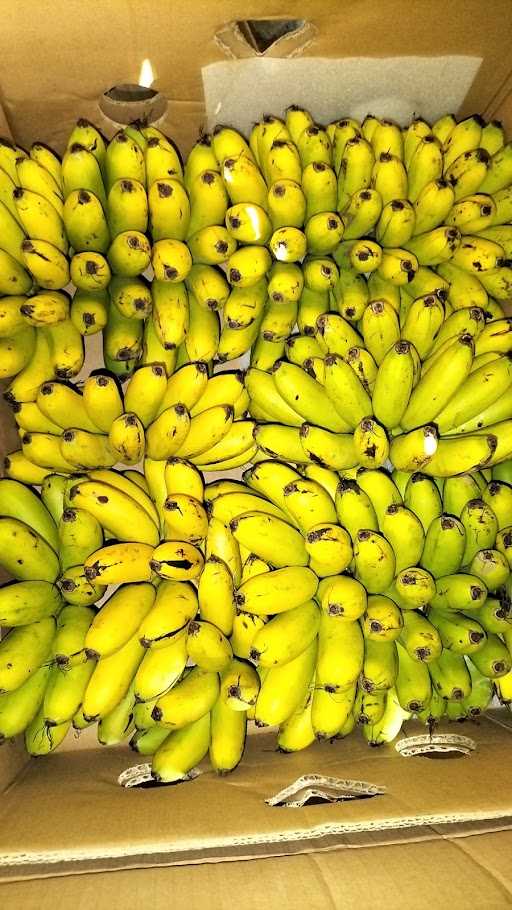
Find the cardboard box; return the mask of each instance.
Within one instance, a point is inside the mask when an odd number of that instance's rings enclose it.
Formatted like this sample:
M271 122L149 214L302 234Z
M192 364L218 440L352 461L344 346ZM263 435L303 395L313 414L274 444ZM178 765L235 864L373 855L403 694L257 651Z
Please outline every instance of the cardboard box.
M370 751L359 735L329 746L323 743L294 756L276 755L271 735L251 736L243 764L228 778L217 778L207 767L195 780L171 787L126 790L116 784L119 773L139 760L125 749L98 749L90 730L47 759L28 759L19 742L0 748L0 903L9 908L68 906L196 908L209 901L214 909L288 906L315 908L469 906L500 908L512 904L512 875L508 858L512 840L512 784L509 769L512 722L500 711L460 731L476 740L476 752L449 762L399 756L393 745ZM149 59L155 78L153 86L168 106L156 122L187 152L201 131L230 110L235 125L248 114L233 97L238 83L256 116L276 109L277 87L289 104L300 100L315 112L331 105L340 116L355 108L406 117L429 110L443 111L455 97L460 117L477 111L488 117L499 116L512 134L512 65L509 52L512 29L509 0L379 0L301 2L300 6L279 0L211 3L200 0L139 0L136 5L117 0L32 2L19 0L14 6L3 1L0 69L0 135L10 134L22 146L41 139L61 151L77 117L89 117L110 137L120 126L111 116L116 104L101 105L103 94L114 86L138 83L143 61ZM269 807L264 800L297 777L308 772L385 786L382 796L294 809ZM0 403L0 449L15 448L15 432L8 410ZM395 89L398 76L418 93L405 98ZM412 723L405 732L420 732ZM248 72L262 77L248 81Z

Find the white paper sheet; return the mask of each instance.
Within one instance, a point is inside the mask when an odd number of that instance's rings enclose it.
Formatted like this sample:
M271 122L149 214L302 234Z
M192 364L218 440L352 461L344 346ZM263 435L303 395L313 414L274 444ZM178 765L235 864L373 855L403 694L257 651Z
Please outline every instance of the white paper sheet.
M396 58L356 58L334 59L305 57L289 59L255 58L214 63L202 69L208 128L220 122L233 125L245 133L266 113L280 115L292 103L301 105L310 111L317 122L325 124L336 118L350 115L362 120L367 113L393 118L403 125L415 116L421 116L432 122L444 113L457 111L467 93L482 62L481 58L469 56L409 57Z

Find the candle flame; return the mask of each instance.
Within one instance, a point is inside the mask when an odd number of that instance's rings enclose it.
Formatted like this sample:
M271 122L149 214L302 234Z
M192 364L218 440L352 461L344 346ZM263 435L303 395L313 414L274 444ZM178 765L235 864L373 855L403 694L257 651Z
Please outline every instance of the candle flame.
M141 68L138 83L141 86L148 88L150 88L154 82L155 76L150 60L146 58L142 61Z

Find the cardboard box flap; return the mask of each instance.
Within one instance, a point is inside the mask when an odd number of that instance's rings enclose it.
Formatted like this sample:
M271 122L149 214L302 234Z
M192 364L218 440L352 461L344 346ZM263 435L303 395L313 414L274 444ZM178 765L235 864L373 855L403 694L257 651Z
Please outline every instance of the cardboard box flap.
M358 910L375 907L389 907L395 910L428 910L440 906L458 910L485 906L485 910L502 910L511 904L512 876L510 860L512 833L503 831L452 840L441 840L352 850L314 853L253 861L249 869L246 862L208 863L195 867L149 868L103 872L95 870L95 874L47 878L43 881L18 881L0 885L0 902L4 907L28 910L55 910L55 906L88 908L100 905L111 910L150 906L153 910L205 910L205 897L209 897L215 910L232 910L236 904L246 910L265 910L269 907Z
M301 19L310 39L297 46L285 35L265 52L263 59L299 53L304 57L349 58L361 56L384 58L408 56L439 57L465 55L483 60L461 109L462 115L487 109L510 74L510 6L508 0L493 0L491 16L487 0L466 0L463 6L454 0L381 0L377 9L374 0L323 0L322 4L306 0L298 7L287 0L226 0L220 4L197 0L192 4L186 0L138 0L137 5L120 0L98 0L90 5L78 0L56 0L35 4L28 0L19 0L2 20L2 53L0 61L0 102L14 138L24 146L38 138L56 146L61 152L75 118L88 117L113 134L116 126L101 119L98 103L103 92L120 83L138 83L142 61L149 58L156 76L154 85L171 103L161 126L172 133L185 152L193 143L204 120L203 95L200 67L232 57L218 38L235 24L249 20ZM344 114L343 84L337 86L340 114ZM256 49L245 39L248 55L254 57ZM290 82L288 103L293 102L293 86ZM272 93L265 104L267 110L272 108Z
M261 855L262 848L271 853L289 853L289 844L300 844L301 849L315 849L326 838L342 838L344 842L387 843L392 832L411 829L413 839L422 828L433 838L446 826L478 821L480 830L512 824L512 779L508 770L512 730L486 719L470 729L478 747L474 754L441 764L424 758L403 759L391 745L372 751L360 736L333 744L318 744L302 752L284 756L274 752L274 737L265 734L249 737L245 761L231 776L221 779L208 769L191 781L174 786L145 789L121 789L116 780L129 763L123 749L56 755L30 762L3 796L0 808L0 864L5 864L4 877L29 875L49 863L55 873L65 872L68 863L89 865L100 858L114 860L117 867L154 863L192 862ZM270 807L264 800L301 776L316 773L353 781L365 781L386 789L381 796L293 809ZM406 733L419 733L418 726L410 723Z

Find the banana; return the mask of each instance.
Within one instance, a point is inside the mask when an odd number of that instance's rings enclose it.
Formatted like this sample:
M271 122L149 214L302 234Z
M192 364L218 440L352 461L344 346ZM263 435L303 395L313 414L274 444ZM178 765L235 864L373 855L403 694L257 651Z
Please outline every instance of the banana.
M312 726L312 714L313 692L308 691L305 698L304 702L298 706L294 713L280 726L277 738L277 746L279 751L286 753L298 751L305 748L314 742L315 738L315 733Z
M111 190L116 181L122 178L136 180L145 185L146 179L145 157L138 143L127 134L124 130L120 130L107 145L104 162L105 184L107 191Z
M339 270L335 262L326 257L315 256L306 258L302 265L305 287L314 292L319 293L326 292L333 288L339 277Z
M223 225L229 202L224 182L220 174L210 166L190 179L188 189L190 204L190 218L187 235L192 236L204 228L216 225Z
M3 544L0 563L5 570L18 581L39 580L54 582L59 574L58 559L56 553L44 537L23 521L9 516L1 516L0 521L0 538Z
M10 739L22 733L31 722L39 710L44 694L50 672L49 666L43 665L28 677L27 681L15 690L0 695L0 742Z
M473 609L478 609L485 602L487 595L487 590L480 578L464 573L458 573L436 579L436 594L432 601L432 606L444 610L463 610L467 612Z
M167 541L156 547L150 560L150 568L158 575L163 578L181 581L198 578L202 570L204 562L203 554L197 547L186 541Z
M26 729L24 737L24 742L25 748L28 754L34 756L40 756L49 754L53 751L61 744L68 732L70 727L70 721L54 727L49 726L44 718L42 705L38 712Z
M324 612L331 616L351 622L360 618L365 612L367 605L366 591L360 583L350 576L339 575L321 580L318 591L318 599Z
M381 690L388 690L395 685L398 671L398 661L397 648L394 641L375 641L366 639L365 644L365 652L360 684L362 692L371 693Z
M311 161L304 169L296 182L301 183L306 201L306 221L315 215L325 212L335 212L337 204L337 181L335 172L328 164L322 161Z
M103 544L103 533L100 525L96 518L83 510L69 509L65 508L58 526L59 540L59 557L62 570L65 571L71 567L82 564L86 558Z
M290 565L305 566L308 562L308 557L302 536L298 531L280 518L273 515L257 511L248 511L230 520L230 529L238 543L266 561L270 562L278 568Z
M492 196L484 194L473 194L475 195L465 197L457 202L448 214L446 221L448 225L453 225L459 229L462 234L475 234L479 233L492 225L494 217L496 214L496 205Z
M138 501L124 491L107 483L99 481L80 482L71 489L71 501L75 507L86 510L121 541L131 540L134 531L138 538L137 542L157 546L159 539L158 530L154 521Z
M283 227L289 227L302 228L306 217L307 201L300 184L292 180L285 178L278 180L271 185L268 192L266 206L272 225L273 231Z
M458 654L473 654L484 646L486 639L486 633L478 621L471 616L467 616L452 610L445 611L437 608L430 608L428 615L429 620L438 630L444 647Z
M300 414L306 420L310 420L319 426L329 429L335 432L343 432L347 427L347 423L339 417L322 386L296 365L280 361L274 366L273 380L278 392L288 405Z
M436 422L440 432L445 433L454 430L462 423L468 421L477 416L488 408L509 388L512 381L512 370L508 358L501 356L477 369L467 378L464 384L452 397L448 403L436 417Z
M267 197L267 187L260 171L253 159L245 151L235 157L230 156L222 159L221 168L222 178L232 205L240 203L252 203L266 209Z
M255 156L242 135L235 129L222 124L217 124L213 132L211 139L211 145L217 161L220 165L228 156L246 155L251 161L255 161Z
M152 718L163 726L176 730L196 721L208 714L218 698L219 692L219 678L217 673L210 670L204 670L198 667L194 667L188 671L180 681L166 693L158 699L152 713Z
M450 515L443 514L433 520L426 533L424 549L421 560L421 566L431 573L436 579L457 572L462 564L466 540L466 534L464 526L460 520Z
M111 712L100 720L98 727L98 741L103 745L115 745L123 741L134 732L134 722L133 717L134 703L133 682L125 695Z
M187 246L182 241L170 239L164 239L154 242L151 251L151 262L157 281L178 283L183 282L188 275L192 267L192 258ZM147 239L144 243L140 242L145 249L139 257L139 263L142 267L133 272L125 267L119 274L137 274L145 269L149 263L143 264L142 260L146 258L146 251ZM128 233L128 237L134 235L127 232L117 237L124 238Z
M29 581L16 582L3 586L0 590L0 621L2 625L11 627L24 626L51 616L57 616L62 606L62 600L58 588L50 582L33 580Z
M84 336L95 334L103 330L107 324L108 318L108 294L106 290L90 291L85 291L77 289L73 297L70 310L70 317L73 324L80 334Z
M17 167L17 174L20 186L38 193L48 199L54 206L57 212L62 216L63 204L61 183L59 174L59 182L54 175L36 159L31 157L17 159L16 163Z
M153 756L152 767L152 775L155 780L162 782L172 782L183 778L203 759L209 750L210 740L210 712L170 734L158 747Z
M192 257L194 263L199 263L213 265L218 265L226 261L235 251L237 247L237 241L224 226L217 225L209 225L199 230L193 235L188 237L187 241Z
M206 561L198 585L198 597L200 613L202 619L214 624L223 634L228 635L232 634L235 612L233 578L229 569L225 562L215 555L210 555Z
M0 247L0 294L9 295L23 295L29 293L33 286L32 277L22 264ZM24 255L21 251L20 255Z
M0 481L0 512L3 517L16 519L26 524L41 536L53 550L58 551L59 541L56 525L50 513L35 493L18 481L6 478Z
M365 137L360 135L356 135L346 142L339 162L338 181L338 193L337 210L342 212L354 193L366 189L371 185L375 159L372 147Z
M233 621L233 628L230 640L234 655L238 658L242 658L248 660L254 638L258 631L264 626L266 619L259 616L241 611L237 611Z
M56 625L54 617L47 617L30 624L12 629L2 640L0 644L0 693L11 692L26 682L32 674L36 673L42 663L46 660L50 653Z
M272 222L263 207L250 203L240 203L229 208L226 213L225 220L226 227L230 236L239 243L265 244L269 241L272 234Z
M317 685L315 679L311 709L311 724L315 738L321 741L334 739L342 735L346 735L349 719L352 715L358 685L354 683L342 690L332 691L327 687Z
M67 236L70 243L76 252L89 251L105 254L110 246L110 234L101 199L93 192L84 188L75 188L67 194L62 215Z
M399 426L408 404L414 385L414 366L411 351L411 342L402 339L391 346L380 363L377 374L371 402L371 408L380 422L389 429Z
M1 248L5 254L14 259L17 266L24 267L24 259L22 250L22 246L28 232L19 214L17 205L15 205L16 215L11 213L10 209L2 202L0 204L0 224L2 240L2 244ZM13 200L16 202L15 194L17 189L16 186L13 191ZM53 210L54 217L58 220L58 214ZM50 203L43 199L43 203L45 203L51 208Z
M239 545L232 534L229 528L224 525L218 518L210 517L208 532L206 540L206 558L208 559L215 556L226 564L233 578L235 585L239 583L241 577L242 569Z
M446 713L447 702L444 698L440 696L435 688L432 688L432 693L430 701L423 711L418 712L417 716L418 720L427 725L429 729L429 733L432 734L436 726Z
M314 238L308 238L304 232L294 227L287 226L276 229L269 240L269 247L270 251L276 260L286 263L294 263L303 259L308 249L313 247L314 243Z
M396 646L398 658L398 672L395 684L397 699L404 711L417 714L427 709L431 702L433 694L429 670L426 664L413 658L403 646L398 642Z
M377 154L374 148L375 162L372 172L371 183L372 188L379 192L382 200L383 206L395 199L406 199L408 195L408 176L403 163L401 159L389 151L383 151Z
M336 121L327 127L327 132L331 140L332 147L333 163L336 173L338 173L342 156L347 142L356 136L362 135L360 125L358 121L352 118L344 118L344 119Z
M361 725L374 724L378 723L382 719L384 712L386 703L387 689L376 689L371 693L366 691L360 687L357 691L357 696L352 711L352 715L356 723Z
M63 220L53 205L48 199L36 192L22 187L17 186L13 192L13 196L20 220L24 230L31 239L43 240L52 245L65 255L68 250L68 243L65 232ZM5 219L5 213L9 214L5 208L3 219ZM12 228L10 232L12 237Z
M119 234L127 231L146 232L148 225L148 199L145 188L141 182L133 179L121 178L114 182L110 189L107 202L108 208L108 225L112 239ZM149 196L149 207L151 212L151 194L151 190Z
M86 657L84 650L85 637L95 612L88 607L72 605L65 605L58 617L55 637L52 644L52 663L65 669L86 662Z
M137 703L150 704L149 714L154 706L156 699L171 689L180 679L185 669L188 657L187 650L187 636L183 634L178 634L169 639L167 644L160 648L151 647L145 654L134 677L134 694Z
M388 247L404 247L414 234L415 212L413 205L406 199L393 199L384 205L376 227L376 239L381 246Z
M465 547L462 558L462 565L468 565L479 550L489 548L493 546L500 524L496 513L489 503L493 501L489 494L485 500L481 498L471 499L463 507L460 518L465 530ZM490 485L494 490L494 483Z
M403 625L403 621L400 609L388 596L379 595L369 595L365 612L361 619L361 624L365 641L387 642L396 640L400 635Z
M106 149L106 144L103 136L99 130L85 118L79 118L72 130L67 142L67 149L78 143L93 153L102 169L104 165ZM46 162L53 160L46 156Z
M423 234L417 235L404 243L404 247L414 255L422 266L433 266L452 258L461 243L461 234L456 226L442 226Z
M202 504L195 498L186 494L178 493L168 496L163 505L166 534L167 540L186 540L197 545L206 537L208 526L208 520L206 512Z
M339 414L343 425L338 429L342 432L348 428L353 430L361 420L372 412L372 404L371 399L351 367L338 354L329 354L325 360L326 371L325 376L325 391ZM337 428L331 424L325 426L333 431ZM305 414L307 420L309 415Z
M333 523L321 522L317 525L313 525L307 532L305 543L306 550L309 555L309 565L320 578L343 572L347 569L352 559L352 548L350 536L346 530Z
M424 541L424 533L422 524L415 514L405 506L392 503L385 512L381 525L381 530L391 544L395 554L395 574L410 566L415 566L420 560L423 551Z
M509 651L506 645L500 637L494 633L489 633L485 642L479 651L471 654L471 661L474 665L479 673L486 678L493 679L505 676L512 670L512 659Z
M368 284L364 276L356 270L351 269L346 271L341 272L338 280L332 291L332 296L339 314L344 318L354 323L359 321L363 314L369 300L369 289Z
M265 625L255 634L250 652L250 659L262 667L267 668L283 665L294 659L305 651L317 637L320 621L320 612L314 601L308 601L303 604L277 616Z
M144 455L145 442L143 425L135 413L131 412L124 414L113 422L109 432L108 445L115 460L127 465L134 465L139 463Z
M291 518L304 535L321 522L336 523L336 513L334 504L328 493L319 483L310 479L301 478L290 482L283 487L284 501L284 506Z
M231 645L228 640L216 626L203 620L189 622L187 633L187 650L188 658L198 667L204 670L220 672L228 666L233 656Z
M346 204L341 215L345 227L343 235L345 240L355 240L370 234L374 227L380 224L383 206L380 194L377 190L368 187L354 192Z
M90 582L85 575L85 570L83 565L78 565L70 568L63 572L58 582L61 593L66 603L75 606L85 607L97 603L101 598L105 592L107 586Z
M421 612L413 610L403 611L403 628L398 639L411 658L417 661L422 661L429 664L439 658L443 649L441 638L435 626Z
M190 205L187 193L181 181L177 179L159 179L154 181L149 190L147 200L149 211L150 230L154 241L169 239L183 241L187 236L190 218Z
M163 410L160 414L148 427L146 433L146 453L149 458L155 460L168 458L176 454L187 439L192 423L184 404L175 404Z
M501 634L507 643L511 627L510 606L508 602L502 602L496 597L488 597L484 604L478 609L471 612L471 617L477 620L488 633Z
M329 614L322 610L318 638L318 655L316 665L316 672L315 689L320 688L331 694L341 693L356 682L362 670L364 657L364 641L359 623L355 621L344 621L334 614Z
M419 235L434 230L444 223L453 207L455 200L454 188L443 178L427 181L414 201L415 218L413 235Z
M318 583L316 575L309 569L305 567L288 567L273 570L268 573L250 578L238 587L235 596L235 602L238 608L246 612L262 615L278 613L291 609L303 603L315 594ZM282 598L286 593L286 600Z
M361 325L365 346L379 366L392 345L398 343L400 336L400 330L397 315L393 307L385 300L380 300L369 303L366 308L361 321Z
M46 725L51 728L70 721L81 706L83 697L87 686L95 667L94 661L90 660L69 667L64 667L57 665L52 668L44 695L42 710Z
M359 531L363 529L378 531L377 518L371 498L354 480L341 480L337 488L335 504L339 523L347 529L354 543Z
M317 652L316 638L301 654L284 664L274 666L266 672L261 684L255 707L255 722L257 726L279 725L285 722L305 700L311 684L314 671Z
M121 648L109 656L100 659L96 664L84 693L82 704L82 709L85 719L102 719L111 713L127 693L144 654L144 650L136 632Z
M395 570L395 557L391 546L387 540L379 534L369 529L358 530L354 540L354 565L356 578L364 584L369 593L383 593L391 583Z
M309 112L296 105L290 105L286 110L286 114L285 118L286 128L290 134L292 141L296 144L299 137L306 128L314 125L313 119Z
M136 632L151 609L155 599L155 590L151 584L146 583L124 585L117 589L96 615L86 634L85 641L85 646L87 657L94 660L110 656L123 647Z
M432 479L420 473L415 473L411 475L406 487L404 495L404 503L411 511L415 513L420 520L426 534L432 521L440 517L443 510L443 501L436 485ZM446 512L452 513L452 509L446 508Z
M218 774L225 774L234 770L242 758L245 746L247 720L244 713L232 710L230 706L224 702L223 698L218 698L211 711L211 725L209 755L211 765Z
M129 319L144 319L151 313L153 305L152 290L146 282L140 277L133 278L116 275L111 280L109 286L109 292L112 303L123 316Z
M168 377L173 373L177 362L178 349L174 348L168 349L162 344L156 332L153 318L150 314L144 321L143 346L140 361L142 365L148 365L157 364L163 366Z
M403 129L403 159L407 168L421 140L433 133L438 138L434 131L426 121L420 118L415 118L407 127Z
M357 473L356 478L358 486L369 496L380 527L387 508L393 504L402 504L402 499L401 494L388 473L383 470L371 470L360 468ZM366 528L373 529L371 525L365 525Z
M469 374L474 353L473 338L467 334L462 334L443 351L428 372L420 380L412 392L408 405L401 421L401 428L407 431L433 420L440 413L460 387Z
M64 288L70 280L70 271L66 257L57 247L41 239L27 239L22 242L21 250L25 266L39 287L58 290ZM76 276L72 274L71 278L77 285Z
M483 491L482 495L482 499L495 515L497 520L497 530L501 530L510 524L510 511L512 500L512 487L503 481L496 480L492 480ZM484 544L485 547L493 544Z

